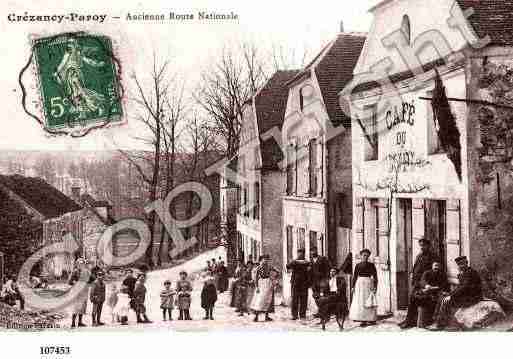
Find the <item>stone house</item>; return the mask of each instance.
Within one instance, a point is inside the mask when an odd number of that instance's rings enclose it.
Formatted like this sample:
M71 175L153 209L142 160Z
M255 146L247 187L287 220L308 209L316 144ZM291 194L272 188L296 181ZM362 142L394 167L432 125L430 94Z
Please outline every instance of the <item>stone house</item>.
M339 107L338 94L351 79L353 70L365 41L365 34L340 32L331 42L327 44L311 62L288 83L288 98L282 135L286 156L286 184L283 196L283 225L282 229L283 247L283 263L289 262L297 256L297 250L301 248L305 250L306 258L310 258L310 248L316 247L319 253L328 257L333 265L340 265L350 251L350 230L352 223L351 119ZM283 268L285 303L290 299L290 274Z
M281 237L282 229L281 221L282 215L282 205L281 198L285 188L284 173L279 166L283 158L283 154L276 138L266 136L274 130L281 131L287 101L288 89L284 84L296 75L298 71L277 71L267 82L251 99L244 104L241 122L241 130L239 150L237 158L237 173L242 179L239 183L240 206L237 218L238 253L245 261L250 260L257 261L259 256L267 253L271 258L272 265L278 268L282 268L282 241Z
M75 239L78 246L82 239L82 231L83 223L81 217L82 207L49 184L40 178L26 177L19 175L13 175L9 176L0 176L0 186L8 195L10 200L14 201L23 206L28 214L30 214L34 220L42 223L43 231L39 248L56 242ZM44 259L41 268L42 274L57 277L61 277L64 273L69 273L72 268L74 260L74 254L66 254L63 253L50 256Z
M381 2L370 10L374 17L370 32L354 72L354 81L340 96L349 101L352 121L353 201L353 252L357 255L362 248L370 249L378 269L378 313L385 314L406 308L414 259L419 252L418 240L425 237L431 241L433 250L439 257L451 283L456 283L458 271L453 259L461 255L468 256L471 266L479 270L495 293L511 295L512 271L508 262L513 250L509 237L512 226L512 168L513 62L511 18L513 14L513 1L428 0L424 1L389 0Z

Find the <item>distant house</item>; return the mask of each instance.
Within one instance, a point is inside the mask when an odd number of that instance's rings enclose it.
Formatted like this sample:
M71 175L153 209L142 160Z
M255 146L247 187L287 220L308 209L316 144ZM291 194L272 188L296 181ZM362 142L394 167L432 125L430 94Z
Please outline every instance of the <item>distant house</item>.
M365 41L365 34L341 32L296 76L288 84L288 99L283 127L283 144L285 148L286 168L286 183L283 199L283 261L287 263L296 258L299 249L304 250L308 259L314 246L320 254L328 257L333 265L340 265L350 251L350 236L352 221L351 118L341 110L338 100L338 94L352 78L352 73ZM289 300L290 273L283 271L285 303Z
M5 176L1 175L0 180L0 187L7 195L8 199L22 206L29 215L36 221L42 223L43 229L38 248L42 248L58 242L64 242L67 250L77 248L70 253L63 253L50 255L43 260L41 267L42 275L55 277L59 278L72 270L75 258L81 256L92 262L97 260L97 243L103 232L110 224L114 223L110 209L110 205L104 201L97 201L91 196L87 194L80 194L80 188L75 186L72 190L72 198L65 195L42 179L17 175Z
M241 134L237 164L237 172L244 180L240 185L240 209L237 217L238 247L240 259L257 261L260 255L267 254L271 257L272 264L278 268L282 268L282 244L281 233L282 203L281 198L285 189L284 174L280 167L280 163L283 159L283 154L277 140L263 135L274 129L281 132L289 89L284 85L296 75L298 71L277 71L256 94L253 98L245 103L241 123Z

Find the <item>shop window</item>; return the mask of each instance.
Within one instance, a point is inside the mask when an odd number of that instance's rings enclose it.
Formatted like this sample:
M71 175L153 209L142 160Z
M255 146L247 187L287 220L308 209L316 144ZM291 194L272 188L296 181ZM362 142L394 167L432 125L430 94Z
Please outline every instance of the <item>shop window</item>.
M365 106L365 120L364 127L365 131L364 135L365 149L365 161L373 161L378 160L379 150L379 142L377 116L377 104Z
M442 147L440 143L439 134L439 130L440 128L438 123L438 119L435 118L433 111L433 107L431 101L426 101L426 109L427 117L426 115L427 127L427 134L428 150L428 154L442 153L443 151ZM426 97L432 98L433 94L433 91L429 91L426 93Z

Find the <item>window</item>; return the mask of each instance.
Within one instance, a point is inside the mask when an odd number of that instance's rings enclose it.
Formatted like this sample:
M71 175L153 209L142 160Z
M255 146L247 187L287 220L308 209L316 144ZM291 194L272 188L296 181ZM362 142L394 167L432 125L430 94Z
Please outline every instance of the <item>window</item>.
M254 202L253 215L254 219L259 219L260 210L259 212L260 206L260 186L259 182L256 182L255 185L255 194L254 192L255 197Z
M294 192L295 187L294 189L295 180L294 176L295 172L294 151L294 148L292 144L287 147L287 151L286 158L287 163L286 170L287 168L286 182L287 180L286 187L286 191L287 195L292 195Z
M317 247L317 232L315 231L310 231L309 234L309 247L310 253L313 247Z
M248 186L245 182L245 184L243 184L243 212L244 216L248 216L248 201L247 203L248 197Z
M411 44L411 24L408 15L404 15L402 20L401 29L406 39L407 43L407 44Z
M315 139L310 140L308 145L309 157L309 169L308 167L309 175L309 193L311 196L315 196L317 187L317 150L317 143Z
M324 237L322 234L319 236L317 248L318 248L318 253L321 255L325 256L326 254L324 239Z
M304 105L304 100L303 91L302 87L299 91L299 98L300 110L303 111Z
M365 125L364 127L365 131L364 135L365 147L365 161L373 161L378 160L379 152L377 115L377 104L365 106Z
M433 107L431 101L426 101L426 110L427 114L426 118L427 122L427 131L428 153L429 155L443 152L440 142L438 132L439 134L439 126L438 121L435 117L433 111ZM433 91L427 91L426 97L431 98L433 97Z
M297 249L305 249L305 229L303 228L299 228L298 233Z
M289 225L287 225L286 228L286 236L287 262L288 264L293 258L293 227Z

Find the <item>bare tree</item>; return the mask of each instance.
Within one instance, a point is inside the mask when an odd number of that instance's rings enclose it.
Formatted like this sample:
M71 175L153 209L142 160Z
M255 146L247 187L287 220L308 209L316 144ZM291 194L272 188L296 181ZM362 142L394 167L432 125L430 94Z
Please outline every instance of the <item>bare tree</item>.
M162 125L162 141L163 159L162 173L164 184L162 187L162 198L166 197L172 191L176 184L175 178L176 176L176 157L182 130L181 125L188 111L184 99L184 84L180 82L169 91L165 101L165 114ZM168 251L168 244L172 240L162 224L160 238L159 249L157 259L157 265L161 265L163 260L165 261L169 260ZM169 210L173 218L175 218L175 213L174 202L171 202Z
M224 48L218 61L214 63L202 72L200 84L195 96L196 101L205 112L210 120L209 128L212 134L222 140L225 145L224 153L229 159L237 152L240 132L240 120L242 116L242 108L244 104L265 82L267 78L263 58L255 45L246 43L233 48Z
M132 76L135 86L135 94L131 99L137 106L139 111L135 114L135 120L145 128L147 134L138 136L133 138L143 142L151 148L151 152L144 152L141 154L137 154L119 149L120 154L130 163L144 182L148 185L149 189L148 200L153 203L157 198L160 186L160 174L164 132L166 117L165 111L167 102L168 91L173 79L168 72L168 68L169 62L165 60L162 64L158 64L156 53L154 54L152 66L148 75L149 80L147 84L143 83L138 75L134 73ZM154 266L153 255L154 240L157 218L154 210L147 217L150 229L150 244L146 252L146 261L150 268Z

